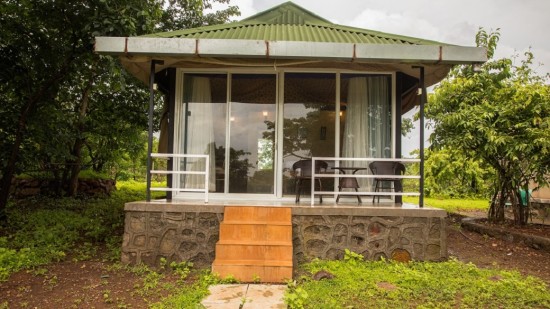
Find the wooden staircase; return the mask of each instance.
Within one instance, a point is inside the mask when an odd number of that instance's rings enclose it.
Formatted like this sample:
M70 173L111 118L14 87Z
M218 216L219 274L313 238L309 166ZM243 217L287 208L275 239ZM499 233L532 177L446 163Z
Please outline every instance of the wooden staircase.
M212 267L213 272L217 273L223 278L231 275L240 281L245 282L259 281L264 282L284 282L292 277L293 254L292 239L291 209L283 207L272 207L226 206L224 212L224 219L220 226L220 238L216 246L216 255Z

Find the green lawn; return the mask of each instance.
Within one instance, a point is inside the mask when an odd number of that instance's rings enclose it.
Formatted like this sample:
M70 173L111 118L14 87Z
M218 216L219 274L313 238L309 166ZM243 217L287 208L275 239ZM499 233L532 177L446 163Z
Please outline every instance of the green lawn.
M517 272L479 268L472 264L467 264L454 260L443 262L415 262L405 263L386 261L363 261L356 253L347 253L345 261L325 261L317 260L302 266L303 275L291 284L285 298L291 308L454 308L550 308L550 294L545 283L538 278L522 276ZM331 279L312 280L312 275L322 270L327 271L335 276Z
M424 201L426 207L440 208L452 213L462 211L487 211L489 207L489 201L485 199L449 199L429 198L425 198ZM405 203L418 204L418 197L404 197L403 200Z

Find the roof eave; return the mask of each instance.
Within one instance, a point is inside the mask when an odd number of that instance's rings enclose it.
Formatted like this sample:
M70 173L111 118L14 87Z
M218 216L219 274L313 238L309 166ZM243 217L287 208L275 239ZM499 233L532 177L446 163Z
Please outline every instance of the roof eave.
M321 42L275 41L216 39L160 38L138 37L96 37L95 52L106 55L131 56L144 56L157 59L164 57L189 57L254 58L285 59L317 59L345 61L382 62L393 62L417 64L467 64L482 63L487 61L486 48L442 45L407 45L373 44L333 43Z

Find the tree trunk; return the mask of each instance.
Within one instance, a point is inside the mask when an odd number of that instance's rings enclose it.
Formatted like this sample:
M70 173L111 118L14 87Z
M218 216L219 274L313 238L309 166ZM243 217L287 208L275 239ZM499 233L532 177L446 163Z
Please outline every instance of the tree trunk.
M504 212L507 195L506 190L506 184L507 182L505 176L500 176L497 185L497 190L495 190L495 193L489 209L488 220L493 223L503 223L505 218Z
M90 78L82 94L81 103L79 109L78 131L78 135L73 146L71 153L74 159L69 161L70 165L69 167L71 172L67 191L68 195L72 197L76 196L78 189L78 182L79 174L81 170L82 166L82 149L85 144L85 138L83 137L86 129L84 122L87 113L89 102L89 98L93 84L93 81L95 77L95 71L92 71Z

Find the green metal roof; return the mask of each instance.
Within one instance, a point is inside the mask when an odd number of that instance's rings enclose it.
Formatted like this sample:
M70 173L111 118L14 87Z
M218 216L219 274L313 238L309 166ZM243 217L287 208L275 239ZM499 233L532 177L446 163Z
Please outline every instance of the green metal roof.
M335 24L291 2L287 2L237 22L219 25L214 25L175 31L158 33L146 35L146 37L175 38L220 39L261 40L274 41L294 41L317 42L374 44L434 45L449 45L439 42L363 29Z

